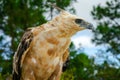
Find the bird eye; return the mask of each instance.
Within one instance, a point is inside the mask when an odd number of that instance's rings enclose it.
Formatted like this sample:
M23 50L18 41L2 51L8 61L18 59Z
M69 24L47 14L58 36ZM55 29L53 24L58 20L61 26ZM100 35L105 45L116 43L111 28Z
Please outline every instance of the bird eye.
M82 22L82 19L75 19L75 22L78 24Z

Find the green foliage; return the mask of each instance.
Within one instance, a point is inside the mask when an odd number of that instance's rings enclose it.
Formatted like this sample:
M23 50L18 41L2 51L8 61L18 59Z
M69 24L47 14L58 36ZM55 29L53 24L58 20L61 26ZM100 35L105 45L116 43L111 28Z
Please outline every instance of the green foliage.
M0 80L12 80L12 75L8 73L7 73L4 75L3 76L0 72Z
M81 79L85 79L90 75L87 75L87 72L86 67L91 66L89 65L90 61L88 58L89 57L82 53L80 54L78 54L75 58L70 61L73 68L74 69L75 67L75 71L74 74L75 80Z
M62 74L61 80L89 80L93 77L89 77L92 75L94 71L93 65L94 63L92 59L89 59L87 55L81 52L78 52L78 50L76 50L74 45L75 44L71 43L70 48L70 59L69 64L66 71Z
M61 80L102 80L100 79L105 80L119 80L120 78L120 69L118 68L110 67L110 66L106 61L101 65L96 65L94 62L94 58L88 58L88 56L83 53L78 53L80 54L75 53L76 55L76 57L72 57L72 59L70 59L70 61L69 65L67 69L62 75Z
M96 29L95 31L94 29L95 36L93 40L93 42L94 42L99 45L101 44L105 44L109 45L108 50L107 48L107 52L109 51L113 53L114 54L119 54L120 52L120 44L119 39L120 41L120 35L119 37L120 33L120 24L119 22L120 16L119 12L120 14L120 0L113 0L109 2L106 2L106 6L103 6L99 5L93 8L92 14L94 19L98 21L98 25Z
M0 75L0 80L3 80L1 73Z
M62 74L61 79L62 80L75 80L74 77L74 73L73 72L75 71L75 67L73 70L72 68L67 70Z
M117 59L119 63L117 64L120 64L120 58L118 57L117 57L120 53L120 22L119 24L120 16L120 0L110 0L112 1L107 1L105 6L97 5L99 6L94 6L93 11L91 12L93 16L94 19L98 22L97 27L94 31L93 29L94 34L95 38L94 36L93 42L97 44L98 45L107 45L107 50L104 52L108 53L108 52L113 54L113 57ZM120 67L120 66L119 66L115 64L114 63L116 62L111 62L108 60L106 60L103 64L99 66L99 65L97 66L96 64L96 70L97 68L98 72L96 75L97 79L110 80L119 80L120 78L120 70L118 67L118 69L114 67L110 67L112 66L115 66ZM100 56L102 54L101 52ZM109 56L110 55L106 56L109 57Z
M96 64L95 69L99 72L95 75L98 80L102 79L105 80L119 80L120 78L120 69L119 68L117 69L109 66L109 65L105 60L104 64L100 65L102 66L97 65Z

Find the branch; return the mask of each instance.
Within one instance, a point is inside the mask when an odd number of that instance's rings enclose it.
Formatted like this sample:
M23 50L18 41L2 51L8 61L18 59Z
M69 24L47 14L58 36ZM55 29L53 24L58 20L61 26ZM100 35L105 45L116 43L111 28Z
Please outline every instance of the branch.
M64 10L54 4L50 3L47 5L53 6L51 7L55 8L60 11L64 11Z

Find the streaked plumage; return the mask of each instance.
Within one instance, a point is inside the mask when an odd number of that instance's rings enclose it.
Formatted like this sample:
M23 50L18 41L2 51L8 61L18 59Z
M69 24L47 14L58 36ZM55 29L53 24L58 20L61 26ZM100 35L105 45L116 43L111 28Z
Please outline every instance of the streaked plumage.
M32 28L27 30L24 34L19 45L17 50L14 56L13 65L13 80L60 80L61 72L62 74L62 69L63 65L68 57L69 53L68 49L71 42L70 38L77 32L86 28L91 27L91 25L83 20L78 18L77 16L67 13L69 12L63 11L60 14L52 20L44 24L37 27Z

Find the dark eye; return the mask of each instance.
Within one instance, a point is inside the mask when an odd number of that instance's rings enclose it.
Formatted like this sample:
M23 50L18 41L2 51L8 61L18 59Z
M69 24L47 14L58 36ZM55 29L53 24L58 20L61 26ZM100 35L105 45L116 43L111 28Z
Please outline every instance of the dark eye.
M82 22L82 19L75 19L75 22L78 24Z

